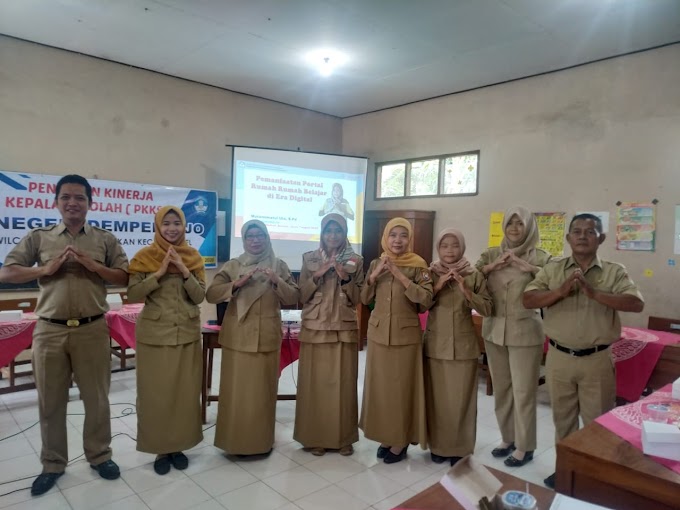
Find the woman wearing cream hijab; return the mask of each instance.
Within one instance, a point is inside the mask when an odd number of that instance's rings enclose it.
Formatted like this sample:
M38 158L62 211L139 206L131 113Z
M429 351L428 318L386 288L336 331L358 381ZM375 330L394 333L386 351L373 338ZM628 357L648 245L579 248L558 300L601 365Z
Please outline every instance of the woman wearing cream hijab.
M505 465L518 468L533 459L533 452L536 447L536 393L539 375L539 368L543 353L544 335L539 310L526 310L522 304L522 295L527 284L533 280L535 275L550 259L550 254L536 247L540 239L537 224L532 213L523 207L512 207L505 212L503 224L504 236L501 246L487 249L481 256L475 267L487 277L488 286L494 301L494 313L483 321L483 333L494 390L496 416L502 437L502 444L491 452L494 457L506 457Z
M174 206L161 207L155 217L154 244L141 250L133 257L128 270L131 274L127 294L130 302L144 302L145 306L136 324L137 394L137 420L138 424L137 447L139 451L158 454L153 468L158 475L167 474L172 466L179 470L188 467L188 458L181 452L191 448L202 440L200 401L202 368L201 357L201 329L199 305L205 298L205 273L202 256L185 241L186 220L181 209Z
M422 349L422 334L418 314L428 308L432 301L432 280L426 262L410 250L412 228L409 222L403 218L394 218L386 225L381 242L383 252L380 258L371 262L367 279L361 293L361 299L365 306L375 302L375 307L369 319L366 369L360 426L366 437L380 443L377 456L389 464L404 460L408 443L419 444L425 450L427 442L426 432Z
M281 304L292 305L298 303L298 289L286 264L274 255L266 226L257 219L245 223L241 230L245 253L225 263L213 280L206 293L207 301L214 304L229 301L219 336L222 352L219 403L214 445L233 455L257 455L270 453L274 442L275 414L278 383L279 358L282 335L280 312Z
M434 290L434 301L429 313L424 337L425 351L425 378L428 437L433 462L442 463L448 460L453 465L464 456L473 454L476 440L477 396L477 368L480 350L472 319L473 309L483 316L491 315L493 303L484 277L472 267L465 257L465 240L462 233L455 229L445 229L438 236L436 244L439 259L430 266L433 274Z
M294 433L293 438L317 456L325 455L326 450L337 450L342 455L352 455L354 443L359 440L358 429L357 377L358 373L358 326L356 308L359 302L360 290L364 280L363 258L355 253L347 238L347 222L340 214L329 214L321 220L320 248L304 254L300 279L300 292L303 305L298 374L298 385Z

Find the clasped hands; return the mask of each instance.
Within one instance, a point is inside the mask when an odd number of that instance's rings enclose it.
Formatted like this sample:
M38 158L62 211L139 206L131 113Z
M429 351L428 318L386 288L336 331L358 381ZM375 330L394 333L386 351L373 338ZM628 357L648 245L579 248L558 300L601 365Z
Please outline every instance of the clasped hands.
M322 264L318 270L314 272L312 276L315 280L319 280L321 278L332 268L337 273L341 280L345 280L349 279L349 274L345 271L340 263L336 260L335 255L328 260Z
M384 255L369 276L368 283L372 284L383 275L389 272L407 287L410 281L401 271L391 258Z
M509 250L504 253L497 259L492 264L492 271L504 268L508 266L512 265L524 272L534 272L534 267L533 265L517 256L513 251Z
M437 282L434 287L434 293L435 295L441 291L446 284L452 281L452 280L456 282L461 291L468 300L470 300L472 296L470 289L466 285L464 277L460 275L457 271L452 269L447 273L440 276Z
M280 276L274 270L270 268L266 268L256 267L256 268L248 272L233 282L233 288L236 289L240 288L248 284L252 277L258 272L262 273L267 276L272 285L276 286L281 280Z
M174 247L171 246L168 250L162 262L160 268L153 274L158 280L167 273L169 265L173 264L182 275L185 279L190 277L190 272L183 262L181 256L175 251Z
M558 294L563 298L567 297L571 294L579 291L579 289L589 298L594 299L597 292L595 288L587 281L581 269L577 268L563 283L557 290Z
M64 263L70 260L76 261L88 270L95 273L102 265L84 252L71 245L67 245L58 256L51 260L46 265L42 266L43 276L50 276L56 273Z

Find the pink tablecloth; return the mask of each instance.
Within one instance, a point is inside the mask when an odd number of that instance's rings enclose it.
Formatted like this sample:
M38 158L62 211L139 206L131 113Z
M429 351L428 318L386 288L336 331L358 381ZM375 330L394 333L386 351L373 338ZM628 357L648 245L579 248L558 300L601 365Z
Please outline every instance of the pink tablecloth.
M634 446L642 451L642 442L641 437L642 421L646 419L648 415L647 408L648 404L661 402L672 403L672 407L675 411L676 416L680 416L680 401L671 399L671 386L670 384L639 401L623 406L618 407L596 419L597 422ZM676 461L650 456L650 458L680 474L680 461Z
M641 328L623 327L622 332L622 339L612 345L612 352L616 365L617 395L631 402L637 401L645 388L665 346L672 344L680 343L680 335L672 333L645 329Z
M110 331L110 335L121 347L134 349L136 345L135 328L137 319L144 305L143 303L136 303L134 304L125 304L120 310L110 311L106 314L106 320Z
M35 316L30 318L25 318L17 322L4 322L0 323L0 367L6 366L24 350L31 346L33 332L36 322Z

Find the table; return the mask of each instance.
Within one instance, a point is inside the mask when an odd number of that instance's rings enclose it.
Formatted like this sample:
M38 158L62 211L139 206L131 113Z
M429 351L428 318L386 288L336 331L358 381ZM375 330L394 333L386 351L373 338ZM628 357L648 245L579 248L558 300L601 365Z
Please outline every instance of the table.
M638 400L647 386L666 347L680 344L680 334L672 333L641 328L623 327L621 339L613 344L611 349L616 365L616 395L629 402L634 402ZM678 368L676 378L680 376L680 364ZM672 371L673 366L667 368Z
M6 366L24 350L30 348L35 327L38 317L32 313L23 314L22 320L15 322L0 322L0 367ZM122 353L126 349L135 347L135 340L134 333L136 320L144 304L126 304L119 310L107 312L106 319L111 336L120 346ZM0 394L36 388L33 382L19 385L13 385L0 389ZM121 358L121 368L125 370L125 363Z
M463 508L448 492L441 484L437 483L409 499L396 508L400 509L447 510L457 510ZM500 493L510 490L518 490L525 491L527 482L504 472L488 467L490 472L503 483ZM552 490L529 483L530 493L537 498L537 510L548 510L556 494Z
M220 325L204 325L202 329L203 344L202 349L202 367L201 406L203 423L207 423L207 407L212 402L219 400L219 395L212 394L212 380L214 349L221 349L219 342ZM298 359L300 346L297 338L299 331L299 327L293 327L301 322L299 310L282 310L282 346L280 354L279 375L284 368ZM297 395L291 394L277 395L277 400L295 400Z
M642 509L669 510L680 508L680 475L656 462L626 441L596 422L594 422L559 442L556 447L557 455L556 490L569 496L619 510L638 510Z

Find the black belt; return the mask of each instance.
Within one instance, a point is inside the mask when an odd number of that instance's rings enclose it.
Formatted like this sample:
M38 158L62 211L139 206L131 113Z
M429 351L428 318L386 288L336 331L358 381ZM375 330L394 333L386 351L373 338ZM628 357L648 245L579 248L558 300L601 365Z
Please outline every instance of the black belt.
M590 348L578 350L571 349L560 345L550 338L549 343L558 350L565 353L569 354L573 356L580 357L586 356L602 351L610 347L610 345L600 345Z
M68 326L69 327L76 327L90 323L102 318L105 315L103 314L93 316L84 318L63 320L61 319L52 319L48 318L40 317L41 320L51 323Z

